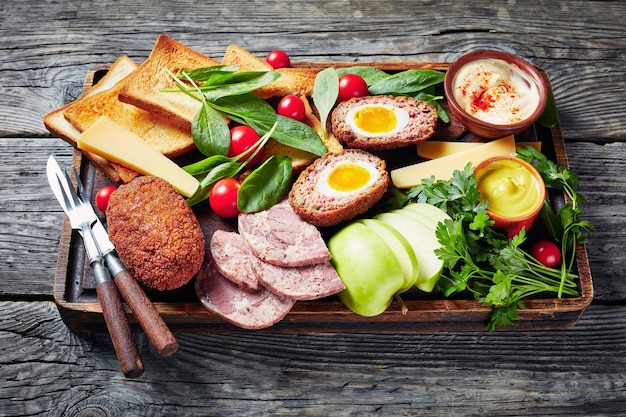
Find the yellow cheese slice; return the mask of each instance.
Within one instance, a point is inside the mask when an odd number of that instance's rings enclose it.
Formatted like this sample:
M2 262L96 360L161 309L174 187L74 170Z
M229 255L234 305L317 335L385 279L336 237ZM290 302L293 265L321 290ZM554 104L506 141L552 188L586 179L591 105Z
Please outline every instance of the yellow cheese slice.
M420 184L422 179L434 176L436 180L446 180L451 178L455 169L461 170L470 162L474 166L486 159L494 156L510 154L516 151L514 138L512 135L473 147L467 150L436 159L419 163L396 169L391 171L391 179L394 185L398 188L409 188Z
M477 142L460 142L438 141L433 141L430 140L419 143L417 146L417 155L426 159L435 159L440 158L470 149L474 147L483 145L485 143ZM516 147L525 148L528 146L534 147L537 151L541 152L541 142L535 141L531 142L516 142Z
M80 135L78 139L78 148L95 153L110 161L118 163L145 175L157 176L167 181L181 194L187 197L191 197L199 187L199 183L197 179L185 171L168 158L161 154L158 150L124 127L112 121L106 117L102 116Z

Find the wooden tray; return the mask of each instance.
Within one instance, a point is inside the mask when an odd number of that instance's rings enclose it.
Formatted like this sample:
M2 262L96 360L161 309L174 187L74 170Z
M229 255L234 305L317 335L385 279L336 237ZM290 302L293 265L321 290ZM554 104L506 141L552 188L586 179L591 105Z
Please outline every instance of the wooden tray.
M374 317L362 317L350 311L335 296L313 301L299 301L282 321L263 332L378 332L401 331L415 332L448 331L485 331L491 309L475 301L468 295L445 298L439 294L426 294L413 290L402 295L409 312L404 316L395 300L384 314ZM92 273L85 256L80 235L72 230L66 216L63 224L59 246L59 253L53 292L55 301L64 320L71 329L78 331L106 331L100 306L96 297ZM545 330L566 328L576 324L593 298L593 286L585 246L579 245L576 251L577 271L580 277L579 283L580 297L559 298L538 298L524 300L527 309L519 310L520 325L500 330ZM246 332L206 310L197 299L191 282L186 287L170 292L146 291L157 309L173 331L182 332ZM536 125L515 139L525 141L541 140L543 153L559 164L568 165L566 150L559 126L550 129ZM371 65L389 71L430 68L445 71L450 64L409 62L397 63L304 63L293 66L323 68L329 66ZM73 157L73 165L78 169L90 195L109 181L77 150ZM205 208L194 209L208 238L217 227L235 229L234 222L220 219ZM438 139L465 141L473 141L473 135L463 130L457 121L453 120L449 126L438 128L436 135ZM418 160L417 155L405 150L401 152L387 152L384 156L390 168ZM106 67L98 67L87 74L85 87L95 84L106 72ZM537 222L529 235L530 240L543 234L541 222ZM130 310L125 307L134 331L141 331ZM563 195L551 193L557 204L565 199Z

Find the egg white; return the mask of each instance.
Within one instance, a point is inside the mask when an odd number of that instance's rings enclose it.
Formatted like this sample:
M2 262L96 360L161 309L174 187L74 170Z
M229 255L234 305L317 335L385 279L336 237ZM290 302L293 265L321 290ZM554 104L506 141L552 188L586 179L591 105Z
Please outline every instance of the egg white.
M380 174L374 165L366 161L354 160L343 160L326 167L320 174L316 184L316 190L322 194L329 197L344 197L361 193L373 185L377 181ZM356 189L348 191L343 191L337 190L331 187L328 182L329 177L333 170L345 164L357 165L366 169L370 175L368 182Z
M395 134L401 131L409 123L409 115L407 111L401 108L387 104L364 104L362 105L351 108L346 115L346 120L352 131L360 135L371 137L383 136ZM359 110L368 107L382 107L393 111L396 117L396 126L391 130L386 132L376 133L365 131L358 127L355 121L354 115Z

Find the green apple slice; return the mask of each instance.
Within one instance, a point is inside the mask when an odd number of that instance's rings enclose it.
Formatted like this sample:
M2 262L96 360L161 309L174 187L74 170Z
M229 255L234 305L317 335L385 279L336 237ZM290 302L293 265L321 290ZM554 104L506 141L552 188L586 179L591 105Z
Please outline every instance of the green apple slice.
M415 285L418 278L419 270L418 261L416 256L412 247L405 237L394 228L387 224L377 219L362 219L357 221L369 227L381 237L389 246L398 260L404 272L404 286L400 289L400 293L405 292Z
M418 259L419 269L418 278L415 285L421 290L425 292L432 292L436 283L440 276L443 269L443 261L438 258L434 251L440 247L440 245L433 231L423 223L414 218L398 213L387 212L378 214L374 217L388 224L393 227L407 239L411 245Z
M443 210L431 204L425 203L410 203L405 206L401 209L413 212L418 213L433 220L437 223L442 222L446 220L451 220L451 217Z
M338 294L339 299L351 310L357 314L364 316L373 316L378 315L385 311L390 304L394 296L404 285L404 272L397 258L387 243L375 232L369 227L357 222L352 222L333 235L328 242L328 247L332 255L331 262L347 288Z

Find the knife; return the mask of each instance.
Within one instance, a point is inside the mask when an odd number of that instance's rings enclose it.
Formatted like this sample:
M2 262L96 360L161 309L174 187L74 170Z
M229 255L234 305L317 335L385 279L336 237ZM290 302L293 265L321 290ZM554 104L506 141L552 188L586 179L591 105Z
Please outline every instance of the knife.
M101 255L104 259L105 263L109 270L118 289L159 354L164 357L169 356L176 352L178 348L178 343L168 327L139 284L121 262L107 232L95 213L90 203L79 175L75 170L75 177L80 195L79 199L84 205L91 223L91 233L95 240ZM57 174L61 171L52 155L53 164L57 165ZM75 190L71 187L71 193Z
M94 222L88 207L79 199L66 174L62 172L53 156L50 156L47 163L47 174L50 187L70 221L72 228L78 230L82 237L86 253L93 271L98 299L102 308L105 322L124 375L129 378L136 378L143 374L144 366L132 337L131 329L124 311L118 291L105 264L91 230L91 226Z
M95 220L91 227L92 233L108 268L120 292L159 354L164 357L170 356L178 350L178 343L166 324L141 287L120 260L114 246L110 240L107 232L95 213L90 203L89 205L90 210ZM87 195L79 175L75 169L74 174L77 183L80 197L83 201L88 200Z

